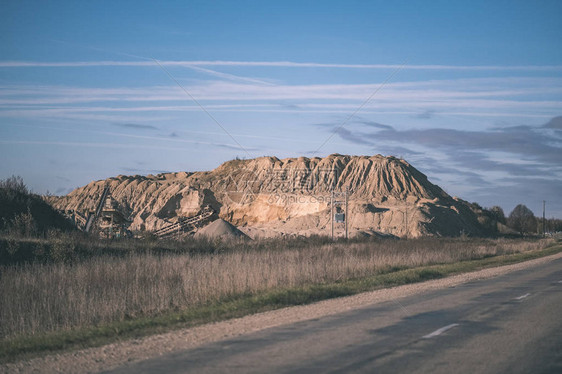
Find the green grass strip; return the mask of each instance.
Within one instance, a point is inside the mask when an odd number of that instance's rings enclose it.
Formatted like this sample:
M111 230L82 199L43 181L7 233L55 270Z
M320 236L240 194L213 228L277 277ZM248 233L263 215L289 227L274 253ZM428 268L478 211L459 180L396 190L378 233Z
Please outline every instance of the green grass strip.
M0 341L0 362L10 362L43 354L76 349L99 346L113 342L169 331L173 329L189 327L240 317L260 312L291 306L307 304L332 298L352 295L373 290L424 281L482 269L521 262L562 252L562 245L555 245L540 250L514 254L497 256L448 264L433 265L393 271L362 278L345 280L327 284L316 284L293 288L271 290L255 295L243 295L209 305L190 308L180 311L167 313L153 317L144 317L123 321L119 321L101 326L87 327L35 335L14 337Z

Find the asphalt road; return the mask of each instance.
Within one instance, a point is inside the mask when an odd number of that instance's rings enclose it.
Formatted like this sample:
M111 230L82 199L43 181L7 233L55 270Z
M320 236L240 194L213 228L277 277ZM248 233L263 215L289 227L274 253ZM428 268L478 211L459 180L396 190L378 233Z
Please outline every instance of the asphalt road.
M397 300L373 305L341 314L269 329L255 333L148 360L120 368L110 373L426 373L562 373L562 258L551 262L490 279L471 282L452 288L447 288Z

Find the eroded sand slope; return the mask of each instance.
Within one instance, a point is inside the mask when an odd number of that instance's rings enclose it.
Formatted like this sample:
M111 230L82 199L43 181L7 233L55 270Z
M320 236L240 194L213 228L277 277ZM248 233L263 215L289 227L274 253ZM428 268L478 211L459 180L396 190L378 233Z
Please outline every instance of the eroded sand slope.
M475 214L466 202L448 195L439 187L428 181L427 177L405 161L394 157L374 156L350 156L335 154L324 158L296 158L280 159L273 157L229 161L210 172L182 172L143 176L121 176L93 182L51 202L57 209L83 212L92 211L100 198L104 186L108 184L112 196L131 219L130 230L155 230L180 218L197 214L206 206L212 207L221 218L237 226L251 237L279 235L294 235L329 234L330 218L329 212L331 191L349 191L349 215L348 220L350 235L370 235L381 233L402 236L442 235L455 236L462 232L474 235L484 234Z

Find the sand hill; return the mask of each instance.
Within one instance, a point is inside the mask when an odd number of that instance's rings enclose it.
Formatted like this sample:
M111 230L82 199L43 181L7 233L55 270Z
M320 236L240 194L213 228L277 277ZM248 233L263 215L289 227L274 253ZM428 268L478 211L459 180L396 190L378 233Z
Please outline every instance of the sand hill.
M206 226L197 231L194 236L197 237L204 237L214 239L232 240L233 239L248 239L248 236L241 231L230 223L219 218Z
M109 186L112 196L132 220L130 230L155 230L180 218L196 215L209 205L223 219L237 226L251 237L281 235L329 234L330 226L329 208L331 191L349 191L348 223L350 235L384 234L414 237L425 235L458 236L461 232L481 236L485 231L467 202L450 196L439 187L428 181L427 177L405 161L394 157L372 156L350 156L336 154L323 158L296 158L280 159L273 157L229 161L210 172L182 172L143 176L120 176L94 182L73 191L66 196L51 199L52 204L60 210L93 211L105 185ZM336 225L336 233L342 233L343 225Z

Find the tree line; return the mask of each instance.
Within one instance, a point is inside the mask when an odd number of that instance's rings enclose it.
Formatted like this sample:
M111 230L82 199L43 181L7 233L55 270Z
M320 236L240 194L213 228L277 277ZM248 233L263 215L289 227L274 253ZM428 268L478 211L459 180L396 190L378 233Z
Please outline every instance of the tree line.
M521 235L530 234L539 234L561 232L562 230L562 220L554 218L546 219L543 222L543 217L536 217L532 211L523 204L518 204L511 212L508 217L506 217L502 208L498 206L495 206L489 209L489 211L497 222L504 224Z

